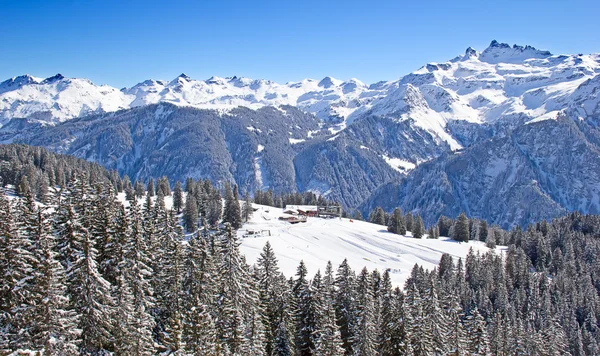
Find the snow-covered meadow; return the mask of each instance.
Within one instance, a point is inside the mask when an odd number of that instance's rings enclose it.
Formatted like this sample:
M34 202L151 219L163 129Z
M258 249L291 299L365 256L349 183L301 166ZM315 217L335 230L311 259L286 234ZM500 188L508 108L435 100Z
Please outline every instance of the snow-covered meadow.
M347 219L327 219L312 217L305 223L292 224L277 219L282 215L282 209L258 205L254 205L258 209L249 221L237 232L241 240L241 250L250 264L256 262L266 242L270 242L277 256L280 268L287 277L293 276L300 261L304 261L311 276L319 269L323 271L328 261L332 262L335 269L345 258L356 272L366 266L370 270L377 269L381 272L389 268L393 283L401 287L410 274L411 270L416 263L427 269L432 269L437 266L442 254L447 253L456 258L467 256L470 248L483 253L489 250L482 242L474 241L467 243L459 243L446 237L438 239L415 239L411 235L401 236L387 232L386 227L362 221ZM267 230L256 237L244 237L248 230L256 231ZM270 237L266 231L270 232Z

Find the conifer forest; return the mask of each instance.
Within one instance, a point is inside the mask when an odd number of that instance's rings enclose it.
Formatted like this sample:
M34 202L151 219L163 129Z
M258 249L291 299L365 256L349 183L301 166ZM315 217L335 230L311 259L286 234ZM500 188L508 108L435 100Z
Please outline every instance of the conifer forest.
M441 234L468 240L476 224L483 242L509 246L503 254L470 252L465 259L456 259L445 253L434 270L426 270L416 265L405 285L392 285L389 270L355 270L345 261L332 261L312 276L301 261L295 275L283 275L271 244L265 244L257 264L249 265L239 250L240 241L235 231L252 211L234 186L219 189L206 180L177 183L172 191L167 179L134 183L90 164L26 146L4 146L1 153L12 169L2 169L3 188L0 203L0 355L418 355L595 355L599 354L600 216L575 214L507 231L461 215L457 220L442 218L428 229L433 239ZM398 209L390 214L374 211L371 217L375 223L387 223L389 232L401 233L408 229L427 231L419 217L405 217ZM259 192L254 195L276 205L270 193ZM126 201L118 200L117 191L125 191ZM165 198L173 199L173 208L166 209Z

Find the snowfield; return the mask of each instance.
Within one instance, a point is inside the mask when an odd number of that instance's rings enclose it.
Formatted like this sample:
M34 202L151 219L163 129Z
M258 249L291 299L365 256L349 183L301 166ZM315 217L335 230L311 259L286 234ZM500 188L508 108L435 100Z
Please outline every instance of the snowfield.
M319 269L323 272L328 261L332 262L334 271L345 258L357 273L365 266L370 270L378 269L381 273L389 267L394 285L402 286L416 263L427 269L432 269L437 266L443 253L448 253L456 258L465 257L471 247L476 251L485 252L490 251L483 242L475 241L461 244L444 236L439 239L415 239L410 236L401 236L387 232L386 227L366 222L347 219L336 219L308 218L307 223L290 224L277 218L283 214L282 209L258 205L253 205L258 209L253 216L238 232L241 242L241 251L246 257L248 263L255 264L266 242L270 242L278 259L280 268L287 278L295 275L297 266L302 259L306 265L310 276L314 275ZM244 237L248 230L257 231L268 230L271 236L266 232L256 237ZM498 252L503 250L499 247Z

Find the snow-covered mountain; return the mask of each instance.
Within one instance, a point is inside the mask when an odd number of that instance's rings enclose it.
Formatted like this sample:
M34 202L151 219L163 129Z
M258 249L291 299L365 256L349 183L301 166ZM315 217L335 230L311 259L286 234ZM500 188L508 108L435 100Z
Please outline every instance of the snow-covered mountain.
M475 123L492 123L499 120L531 120L545 115L551 117L575 101L573 94L578 87L600 73L600 55L556 55L527 46L511 46L493 40L489 47L480 53L469 47L464 54L443 63L431 63L399 79L367 85L356 79L343 81L328 77L321 80L306 79L302 81L280 84L267 80L256 80L240 77L221 78L213 77L206 80L195 80L183 74L170 81L147 80L132 87L119 90L105 85L98 86L85 79L68 79L59 74L50 78L42 79L26 75L10 79L0 84L0 123L4 124L8 119L33 117L46 122L57 122L94 113L108 112L162 102L199 108L230 108L243 106L255 109L265 106L291 105L314 114L322 120L333 119L344 126L366 115L387 116L399 120L413 119L415 125L430 132L439 140L445 141L454 149L461 148L461 143L446 130L447 121L460 120Z
M388 208L398 205L410 210L430 209L429 221L439 214L456 215L460 210L507 226L526 223L536 218L555 216L567 210L598 211L596 176L593 170L583 177L577 167L583 160L576 149L559 149L556 142L569 142L583 150L592 162L600 145L600 54L556 55L527 46L511 46L494 41L481 53L469 47L463 54L443 63L431 63L399 79L366 85L355 79L344 81L329 78L282 84L269 81L234 77L197 80L182 75L170 81L151 80L120 90L106 86L97 86L84 79L67 79L60 75L45 79L28 76L16 77L0 84L0 141L40 145L101 163L136 178L167 175L173 179L208 176L217 181L233 180L248 189L311 190L337 200L350 210L379 204L378 199L384 199ZM480 174L475 165L467 180L456 167L441 183L436 180L447 165L452 165L463 152L483 166L496 164L484 158L498 155L506 162L520 162L523 173L514 175L499 170L494 178ZM490 196L491 190L516 192L533 181L541 182L531 191L545 203L539 206L517 206L504 195L497 197L505 207L517 209L509 216L502 216L482 196ZM536 165L542 161L566 163L562 171ZM574 174L577 184L557 186L554 181ZM478 187L477 194L464 194L457 186L464 185ZM536 142L525 155L522 144L512 144L519 133L518 142ZM368 200L372 193L388 182L393 191L380 191ZM433 187L439 201L429 204ZM414 176L427 178L421 186ZM538 136L543 131L552 138ZM530 125L540 130L526 129Z
M50 123L61 122L72 118L165 102L177 105L206 109L229 109L241 106L256 109L266 106L293 105L315 114L322 119L333 117L345 118L351 110L353 101L369 88L355 78L344 82L328 77L320 81L309 79L299 82L280 84L266 80L256 80L234 77L228 78L212 77L206 80L195 80L183 74L170 81L154 80L147 80L132 87L119 90L105 85L97 86L86 79L66 78L58 74L50 78L42 79L26 75L12 78L0 84L0 119L3 123L12 118L33 118Z

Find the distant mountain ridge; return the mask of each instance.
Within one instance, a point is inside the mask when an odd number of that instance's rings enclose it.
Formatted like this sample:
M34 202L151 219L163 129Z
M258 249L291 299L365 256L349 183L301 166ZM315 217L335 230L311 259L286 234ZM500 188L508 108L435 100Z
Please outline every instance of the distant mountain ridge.
M387 209L400 204L405 210L432 211L428 223L441 213L455 215L461 210L507 227L557 215L567 210L599 211L597 172L585 170L586 177L580 176L585 163L593 167L600 140L597 129L600 118L600 54L555 55L531 46L510 45L494 41L482 52L469 48L461 55L442 63L430 63L399 79L367 85L355 79L341 81L330 77L284 84L238 77L195 80L183 74L170 81L149 80L121 90L107 86L97 86L85 79L69 79L59 75L45 79L28 76L15 77L0 84L0 140L40 145L95 161L136 178L165 175L178 179L205 174L216 181L236 181L248 189L311 190L339 201L349 210L365 209L384 201ZM503 216L480 196L492 196L492 191L517 192L516 187L528 187L529 197L540 197L540 206L515 207L518 201L503 195L494 197L509 210L514 209L510 216ZM469 172L456 168L461 156L482 165ZM539 166L537 162L554 160L568 166L562 171ZM516 179L510 179L510 165L498 165L500 154L502 162L520 162ZM478 195L458 193L465 182L477 187ZM481 168L495 164L492 176L480 173ZM580 183L573 185L556 183L569 176ZM510 142L537 142L524 153L523 145ZM561 148L556 142L567 142L580 149ZM433 205L431 192L441 193ZM456 174L443 173L449 165ZM426 180L421 185L415 177Z

